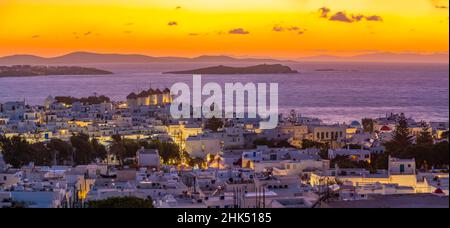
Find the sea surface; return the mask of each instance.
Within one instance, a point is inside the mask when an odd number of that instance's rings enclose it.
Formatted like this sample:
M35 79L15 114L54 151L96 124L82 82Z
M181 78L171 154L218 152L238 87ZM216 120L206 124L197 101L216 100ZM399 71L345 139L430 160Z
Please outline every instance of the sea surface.
M435 121L449 121L449 65L429 64L396 64L362 63L296 63L288 65L301 73L298 74L244 75L203 75L203 83L216 82L220 84L241 82L268 83L279 83L279 102L280 110L286 113L294 108L300 115L319 117L328 123L339 122L348 122L366 117L380 117L392 112L403 112L407 115L418 120ZM0 78L0 102L24 100L31 105L42 104L48 95L57 96L75 96L106 95L117 101L123 101L130 92L138 92L143 89L171 87L176 82L192 83L192 75L182 75L162 74L167 71L186 70L209 66L219 65L224 63L154 63L150 64L117 64L83 65L111 71L116 74L110 75L59 76L23 77ZM249 65L241 64L225 64L232 66Z

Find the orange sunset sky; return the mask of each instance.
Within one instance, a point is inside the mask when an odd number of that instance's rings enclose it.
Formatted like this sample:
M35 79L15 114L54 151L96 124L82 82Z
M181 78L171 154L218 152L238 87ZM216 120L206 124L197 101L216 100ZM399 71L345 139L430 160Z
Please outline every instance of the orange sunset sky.
M53 56L75 51L88 51L106 53L136 53L157 56L195 56L207 54L223 54L237 56L251 56L289 58L326 54L344 56L375 52L449 53L449 0L443 0L0 0L0 56L16 54L34 54L44 56Z

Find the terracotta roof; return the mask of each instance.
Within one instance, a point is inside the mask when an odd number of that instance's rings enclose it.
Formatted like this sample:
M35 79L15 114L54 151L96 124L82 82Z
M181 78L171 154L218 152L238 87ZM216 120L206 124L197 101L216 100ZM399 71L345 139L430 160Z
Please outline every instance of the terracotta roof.
M387 126L384 126L379 130L384 131L391 131L392 129Z

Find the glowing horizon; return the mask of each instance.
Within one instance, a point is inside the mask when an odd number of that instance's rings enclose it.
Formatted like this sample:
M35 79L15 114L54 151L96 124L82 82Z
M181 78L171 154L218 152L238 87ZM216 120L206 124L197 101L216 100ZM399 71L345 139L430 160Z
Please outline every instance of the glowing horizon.
M236 0L175 0L171 1L139 0L0 0L0 56L16 54L32 54L49 57L77 51L86 51L104 53L124 53L143 54L155 56L184 56L189 57L205 55L258 56L264 57L293 58L317 55L329 55L346 56L376 52L412 53L449 53L449 21L448 0L319 0L248 0L243 2Z

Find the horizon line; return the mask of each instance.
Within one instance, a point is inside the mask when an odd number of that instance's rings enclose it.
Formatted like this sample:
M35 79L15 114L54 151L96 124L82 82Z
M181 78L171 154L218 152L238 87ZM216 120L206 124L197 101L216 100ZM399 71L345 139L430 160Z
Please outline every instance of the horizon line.
M341 55L321 53L314 55L309 55L290 58L286 57L265 56L259 55L256 56L252 55L217 54L204 54L187 56L185 55L154 55L142 53L114 52L103 52L81 50L75 51L66 52L61 54L53 55L28 54L26 53L12 54L0 56L0 59L9 57L30 56L47 59L62 57L73 54L81 54L106 55L111 55L138 56L158 58L180 58L193 59L203 57L229 57L238 60L252 59L259 60L288 61L298 62L296 61L314 62L376 62L415 63L440 63L442 64L449 63L449 59L447 58L440 60L432 61L434 60L423 60L425 61L412 60L401 58L393 59L384 61L375 59L370 60L364 59L359 60L356 58L368 57L366 56L381 54L389 54L395 58L395 55L411 55L418 58L422 57L426 58L441 55L449 55L449 51L425 52L415 52L411 51L403 52L381 51L356 51L362 54ZM332 58L330 59L319 59L321 58Z
M0 55L0 58L8 57L13 56L36 56L44 58L52 58L59 57L71 54L80 53L96 54L107 55L140 55L152 57L172 57L193 58L205 56L222 56L240 58L275 58L279 59L283 58L288 59L305 58L325 56L339 57L343 58L348 57L356 57L364 55L377 54L395 54L399 55L404 54L410 54L426 56L435 55L449 55L450 51L433 51L429 52L409 51L403 51L399 52L393 51L386 51L382 50L376 51L366 51L360 50L350 51L343 51L339 50L335 51L331 50L325 52L362 53L360 54L343 55L329 54L323 53L311 55L300 56L292 58L267 56L261 55L241 55L220 53L212 54L181 55L154 55L146 53L132 52L104 52L100 51L78 50L63 52L59 54L49 55L33 53L18 53L12 54ZM319 52L323 52L325 51L317 51Z

